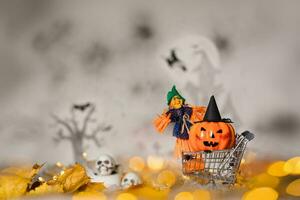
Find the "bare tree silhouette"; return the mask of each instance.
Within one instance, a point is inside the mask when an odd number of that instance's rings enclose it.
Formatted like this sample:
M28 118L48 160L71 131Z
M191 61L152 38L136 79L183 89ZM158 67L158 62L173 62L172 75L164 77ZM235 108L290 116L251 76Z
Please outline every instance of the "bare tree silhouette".
M85 139L87 140L91 140L95 143L97 147L101 147L103 143L103 136L98 138L98 134L110 131L112 127L111 125L107 125L103 123L99 123L89 134L88 129L91 123L97 122L95 118L94 120L92 117L96 109L95 104L87 103L82 105L73 105L70 111L71 117L69 118L63 119L56 115L52 113L52 117L55 121L57 126L59 126L59 130L54 138L55 143L59 143L64 140L70 141L72 145L74 160L77 162L82 163L84 162L84 158L82 155L84 151L83 147L83 143ZM86 113L83 118L81 123L76 119L75 114L76 111Z

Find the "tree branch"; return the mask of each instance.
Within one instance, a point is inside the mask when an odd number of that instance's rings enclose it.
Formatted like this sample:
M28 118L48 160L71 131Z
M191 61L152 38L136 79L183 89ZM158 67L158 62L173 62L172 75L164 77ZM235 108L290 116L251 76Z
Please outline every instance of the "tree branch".
M94 129L90 135L85 134L84 137L87 139L93 140L95 144L99 147L101 147L102 141L103 143L103 138L99 139L98 137L97 139L97 135L101 132L105 132L110 130L111 128L111 126L105 126L102 124L100 125L99 125Z
M57 132L56 137L53 138L55 142L59 143L60 141L65 140L71 140L71 136L68 136L63 134L63 130L61 129Z
M75 134L74 131L70 125L70 124L67 123L67 121L60 118L56 115L54 114L52 114L53 119L57 122L56 123L60 124L61 125L64 127L73 135Z
M84 119L83 124L81 131L82 135L83 134L85 133L87 128L87 124L89 123L91 119L91 115L95 112L95 107L92 103L91 106L91 107Z
M79 128L78 123L76 120L75 116L74 109L71 109L70 114L71 112L71 116L70 123L73 125L75 132L79 132Z

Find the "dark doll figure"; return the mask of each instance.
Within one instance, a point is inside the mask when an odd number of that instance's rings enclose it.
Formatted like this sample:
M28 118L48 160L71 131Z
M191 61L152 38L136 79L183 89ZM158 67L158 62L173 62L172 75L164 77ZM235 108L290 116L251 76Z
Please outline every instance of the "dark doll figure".
M194 121L201 121L205 112L205 107L193 107L185 104L185 99L180 95L175 86L173 86L172 90L168 92L167 97L167 101L169 108L166 112L159 116L155 119L154 124L158 132L162 133L165 129L171 122L174 123L173 135L177 138L176 142L175 151L174 153L176 157L180 157L183 151L188 152L192 151L188 142L189 136L189 130Z
M189 139L189 134L188 132L191 125L192 125L189 120L192 114L192 109L190 106L186 105L183 105L179 108L173 108L169 109L166 113L166 114L171 116L170 117L171 122L174 122L173 135L174 136L177 138L184 139Z

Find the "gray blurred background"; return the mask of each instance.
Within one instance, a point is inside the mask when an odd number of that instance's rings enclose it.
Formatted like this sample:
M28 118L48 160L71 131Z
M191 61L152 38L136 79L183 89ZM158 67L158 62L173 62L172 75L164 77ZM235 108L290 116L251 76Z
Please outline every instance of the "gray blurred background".
M300 104L299 86L300 43L299 10L300 2L296 0L249 0L245 1L233 0L222 1L208 0L184 0L153 1L130 0L109 1L45 0L0 0L0 99L1 103L0 126L0 160L2 164L10 161L73 162L72 147L66 140L56 145L53 140L57 130L50 115L54 113L63 117L68 117L70 108L73 103L93 102L97 105L96 119L111 125L112 129L103 136L104 142L101 148L96 147L92 142L86 141L85 149L91 159L104 152L119 156L158 154L169 155L173 148L175 139L171 135L171 128L163 135L156 134L152 126L152 119L166 107L166 93L174 83L191 104L206 105L210 95L214 93L221 108L223 117L230 115L236 123L238 132L248 129L256 133L256 140L249 146L258 154L285 158L300 154L300 134L299 130ZM215 73L209 65L204 63L201 69L210 69L206 75L201 75L197 84L191 84L186 76L172 76L165 62L165 48L175 40L187 35L198 35L212 41L217 47L220 58L220 65ZM198 92L203 96L197 98Z

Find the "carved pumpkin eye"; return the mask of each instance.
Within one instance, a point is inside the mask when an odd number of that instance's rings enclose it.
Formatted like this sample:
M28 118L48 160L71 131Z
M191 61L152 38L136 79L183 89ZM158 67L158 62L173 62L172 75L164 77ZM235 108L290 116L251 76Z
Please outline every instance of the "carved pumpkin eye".
M220 129L216 132L219 133L221 134L223 132L222 129Z
M201 126L201 131L206 131L206 129L202 127Z

